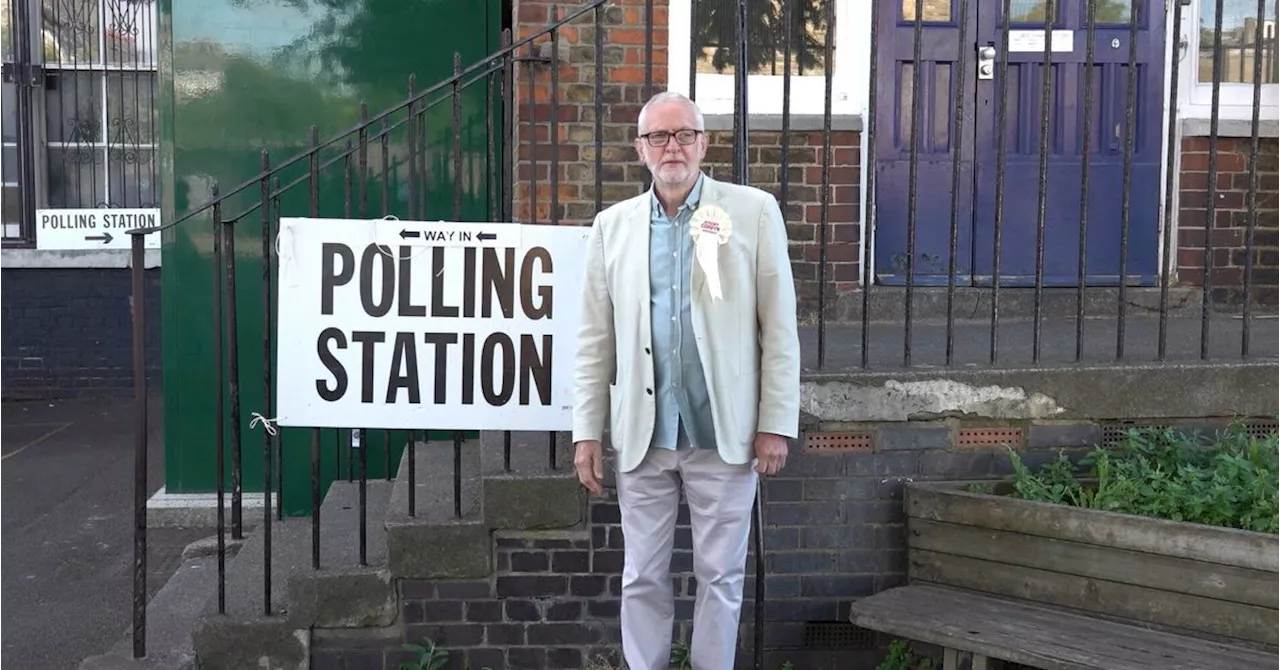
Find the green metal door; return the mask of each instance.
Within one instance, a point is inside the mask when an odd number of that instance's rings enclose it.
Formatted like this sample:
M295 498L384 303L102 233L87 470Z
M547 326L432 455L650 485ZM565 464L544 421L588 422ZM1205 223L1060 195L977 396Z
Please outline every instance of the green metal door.
M214 0L185 4L166 0L161 8L161 51L171 55L168 81L162 66L159 111L165 222L204 205L216 180L222 194L260 173L264 148L276 165L310 148L309 126L316 124L322 141L356 125L362 100L371 116L406 99L410 73L415 75L419 91L451 76L455 50L465 68L498 49L503 22L502 0L468 4L419 0L339 0L319 4L296 0ZM164 233L162 268L165 486L171 494L215 491L215 439L214 292L212 219L206 212ZM250 427L254 412L270 417L264 385L264 340L261 213L255 212L236 226L236 284L243 491L262 491L264 437L262 426ZM369 187L365 217L360 217L358 191L342 170L331 167L321 171L319 216L374 218L386 211L408 219L408 171L396 170L386 186ZM452 107L444 103L426 114L425 179L420 172L416 191L428 217L453 218L453 182L442 168L452 148ZM310 510L311 430L283 429L283 501L287 515ZM464 92L463 151L487 162L485 115L486 92L482 84ZM366 445L370 478L386 476L385 462L397 465L407 434L370 429ZM491 164L487 170L469 170L462 199L462 220L490 220L488 174L500 174ZM347 478L347 431L324 430L322 448L322 491L337 477ZM280 216L309 216L310 206L305 185L283 194L279 207ZM256 185L222 207L223 217L232 217L259 201L260 191ZM281 185L306 176L306 160L280 174ZM228 410L226 483L230 487L230 419ZM370 145L370 163L377 161L380 146ZM390 151L403 156L405 147L393 146ZM322 153L325 162L340 152Z

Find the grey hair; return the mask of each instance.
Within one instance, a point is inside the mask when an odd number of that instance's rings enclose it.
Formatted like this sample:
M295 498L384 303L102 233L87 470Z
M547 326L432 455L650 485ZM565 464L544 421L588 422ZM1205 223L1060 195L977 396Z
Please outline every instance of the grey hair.
M678 101L687 105L694 113L696 120L696 130L700 131L705 130L705 123L703 114L697 104L681 93L673 91L664 91L656 94L649 99L642 108L638 116L637 123L637 130L643 127L646 114L650 107L659 104L672 101Z

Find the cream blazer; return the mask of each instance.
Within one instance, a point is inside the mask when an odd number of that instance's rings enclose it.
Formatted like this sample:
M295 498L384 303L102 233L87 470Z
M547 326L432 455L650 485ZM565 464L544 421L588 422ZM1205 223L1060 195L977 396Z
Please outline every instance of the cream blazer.
M718 451L727 464L748 464L754 456L753 442L756 432L769 432L793 438L798 434L800 353L797 329L796 295L788 252L785 226L776 198L761 189L704 179L699 206L717 205L727 213L733 225L731 237L719 248L718 263L723 298L713 301L706 285L706 275L695 258L690 285L693 332L707 380ZM626 473L639 465L648 451L655 424L655 377L651 349L649 260L650 196L647 192L612 206L597 215L590 230L581 297L581 314L574 371L573 441L602 440L606 426L619 470Z

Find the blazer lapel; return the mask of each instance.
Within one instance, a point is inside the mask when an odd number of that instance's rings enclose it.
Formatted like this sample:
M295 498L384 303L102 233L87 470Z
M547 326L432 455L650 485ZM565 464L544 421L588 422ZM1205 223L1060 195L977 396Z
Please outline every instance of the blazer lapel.
M641 201L629 218L627 226L627 243L623 250L628 262L624 263L628 270L626 276L636 278L636 295L640 299L641 333L649 333L651 326L651 308L649 299L650 271L649 259L651 210L648 198Z

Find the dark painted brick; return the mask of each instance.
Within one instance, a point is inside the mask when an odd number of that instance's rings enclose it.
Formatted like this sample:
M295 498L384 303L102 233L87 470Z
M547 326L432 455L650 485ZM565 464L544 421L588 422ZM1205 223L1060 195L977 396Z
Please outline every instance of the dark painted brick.
M874 476L909 476L915 474L918 469L918 453L914 451L902 451L904 452L874 453Z
M559 549L586 548L587 545L583 541L560 538L535 539L530 541L530 546L534 548L543 549Z
M597 549L608 548L608 540L609 526L597 525L591 528L592 544L592 548Z
M671 558L670 569L673 572L689 572L693 570L693 556L692 551L674 551Z
M990 451L975 451L955 452L939 451L927 451L920 455L920 470L921 474L946 478L958 478L985 477L993 471L992 466L995 459L994 452Z
M414 623L421 623L424 621L423 606L423 601L417 600L412 601L406 601L403 606L403 615L405 623L413 624Z
M593 644L602 641L602 634L598 629L577 624L565 623L549 623L545 624L530 624L527 630L527 641L530 646L551 646Z
M549 622L555 622L576 621L580 619L582 615L583 605L582 601L564 601L551 604L546 607L545 620Z
M540 669L545 667L545 649L541 648L536 648L526 647L524 648L512 648L508 650L508 667L513 670L536 669Z
M496 594L500 597L536 597L562 595L568 591L568 577L560 575L505 575L496 577Z
M510 572L511 570L510 554L504 551L498 551L495 556L495 569L500 572Z
M905 425L886 425L877 429L876 438L877 451L912 450L949 447L951 442L951 429L944 427Z
M522 551L510 553L510 561L511 571L516 572L544 572L548 570L549 566L548 555L544 552L532 552Z
M444 599L460 599L464 600L488 598L492 596L492 591L488 581L442 581L436 583L437 597Z
M883 525L874 527L875 541L875 547L879 549L897 549L905 546L904 528L900 525Z
M310 656L310 670L344 670L343 655L342 650L332 649L326 649L324 650L313 650Z
M767 598L795 598L800 596L800 576L791 575L766 574L765 594ZM755 589L755 582L753 573L749 573L749 578L744 581L744 603L754 597Z
M475 648L466 651L466 659L471 669L478 670L485 668L490 668L493 670L506 667L506 650L498 648Z
M1027 435L1027 448L1062 447L1094 446L1101 443L1102 437L1102 429L1099 425L1091 423L1077 423L1073 424L1034 424L1030 426Z
M625 552L621 551L594 551L592 558L591 572L600 573L619 573L623 570Z
M805 550L831 550L831 548L854 547L861 547L868 548L876 546L876 535L873 530L862 524L842 524L840 525L813 525L799 529L800 539L796 546Z
M497 537L495 540L495 546L501 549L523 548L527 547L527 543L523 538L501 537Z
M525 626L521 624L491 624L485 626L485 637L488 645L497 646L517 646L525 644Z
M886 523L899 523L903 521L904 512L902 503L891 501L862 501L845 503L845 518L848 523L852 524L871 523L875 524Z
M503 601L471 601L466 604L466 612L465 617L467 621L471 622L488 623L499 622L503 620Z
M815 598L803 599L768 599L765 604L765 620L770 623L781 621L829 621L836 620L838 613L838 601ZM749 611L754 615L754 609L747 607L743 607L744 614Z
M840 455L821 454L810 452L800 457L788 460L782 472L778 474L779 479L818 477L840 477L845 475L845 463Z
M422 607L422 622L429 623L435 623L458 622L462 621L462 609L463 603L459 601L421 601Z
M55 398L130 395L133 390L132 367L131 270L122 268L4 268L0 273L0 333L4 355L0 361L0 384L4 399L51 399ZM145 270L146 294L146 371L149 382L159 385L162 356L160 269Z
M370 650L346 650L343 655L344 670L381 670L384 666L384 656L382 651Z
M801 575L800 579L801 585L801 598L848 598L865 596L871 593L873 578L869 575L843 575L839 576L823 575Z
M608 578L604 575L575 575L570 578L570 594L574 596L583 597L597 597L606 593Z
M772 524L785 525L815 525L841 522L841 509L839 503L829 502L811 502L807 503L785 503L769 504L767 515L768 522Z
M434 582L423 580L409 580L400 581L400 589L401 597L405 599L433 598L436 594L435 586Z
M692 621L695 604L695 600L690 598L677 598L675 601L675 619L679 621Z
M620 524L621 522L619 506L615 503L596 503L591 505L591 523L612 524Z
M608 576L608 594L614 596L621 596L621 576L619 575Z
M674 537L674 548L678 550L682 549L687 550L692 550L692 533L691 528L677 528ZM621 535L620 528L619 535ZM620 542L619 547L622 546Z
M877 489L876 482L873 478L844 478L840 479L814 479L804 482L804 489L803 493L806 500L831 500L866 499L875 497Z
M620 615L620 602L616 600L607 600L603 601L587 601L587 616L594 619L598 618L603 619L617 619Z
M505 610L507 619L511 621L530 622L541 620L541 614L538 609L537 604L531 601L513 600L505 600Z
M414 624L405 626L405 638L409 640L420 640L424 638L432 640L436 645L447 648L478 646L483 641L485 629L483 625L477 624Z
M584 550L576 550L574 551L558 551L553 553L552 558L552 571L558 573L585 573L590 571L590 555L588 551Z
M792 574L803 573L825 573L834 571L837 566L837 555L832 552L810 552L789 551L765 553L768 573Z
M765 480L764 495L767 501L778 502L799 501L803 499L805 480L796 479L769 478Z
M838 555L838 572L855 574L864 573L874 573L880 570L887 552L870 549L842 551Z
M554 648L546 650L546 663L548 668L555 669L577 669L583 667L583 657L580 649L568 648Z

